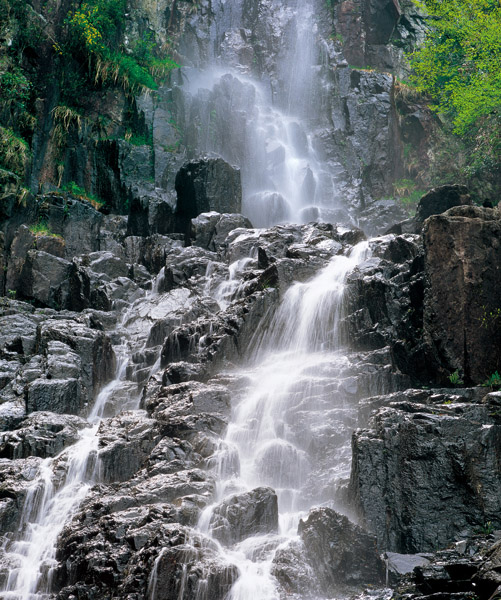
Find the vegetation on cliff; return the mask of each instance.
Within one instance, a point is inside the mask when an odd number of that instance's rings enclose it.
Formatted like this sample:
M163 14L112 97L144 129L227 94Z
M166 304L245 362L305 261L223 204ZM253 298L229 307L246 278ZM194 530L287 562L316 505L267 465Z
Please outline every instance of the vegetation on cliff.
M430 27L425 44L412 55L413 81L420 90L430 94L436 110L441 114L446 130L450 128L452 135L441 138L437 148L439 155L436 162L447 166L450 172L474 186L481 186L495 195L499 193L501 137L501 7L498 0L473 0L466 2L459 0L425 0L421 3L430 16ZM454 165L460 166L459 172L455 172Z
M51 0L43 3L21 0L0 0L0 168L16 175L28 185L31 157L35 163L37 153L44 152L43 174L35 173L31 187L41 180L59 186L72 178L72 173L64 173L66 147L73 142L82 143L82 136L91 140L113 137L124 137L130 126L127 121L136 93L158 89L158 84L176 65L169 55L167 48L158 43L153 33L146 29L133 36L128 35L128 0L67 0L61 3ZM113 98L117 99L114 115L123 114L113 124L102 107L112 105ZM148 134L140 128L136 135Z

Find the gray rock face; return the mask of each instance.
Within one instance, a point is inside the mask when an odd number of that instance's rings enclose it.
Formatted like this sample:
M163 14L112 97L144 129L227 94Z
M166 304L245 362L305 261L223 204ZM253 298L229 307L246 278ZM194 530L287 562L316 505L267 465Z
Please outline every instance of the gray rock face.
M420 332L423 327L423 307L424 293L423 270L423 258L420 238L416 235L405 234L400 236L391 234L374 239L370 242L373 253L371 258L360 264L347 278L347 299L348 309L345 321L349 337L355 347L365 350L372 350L389 345L392 349L393 360L401 372L416 380L429 380L431 374Z
M474 395L472 403L467 396L420 391L421 400L417 400L410 390L390 396L388 404L375 413L366 429L356 431L353 437L353 460L351 480L351 494L365 525L376 534L379 548L397 552L414 553L446 546L465 532L471 532L489 521L499 525L501 489L496 464L500 457L499 441L501 432L497 410L498 398L489 394L481 404Z
M21 291L23 296L28 299L32 299L45 306L58 309L67 307L69 302L69 279L71 271L71 263L65 260L42 251L30 250L24 263L21 278Z
M21 423L15 430L0 434L0 457L15 460L33 456L44 458L58 454L66 447L76 442L79 436L79 430L86 426L86 422L81 417L44 413L33 413Z
M461 185L446 185L431 190L420 199L416 212L415 220L419 223L423 223L430 216L440 214L455 206L468 205L472 204L471 198L466 187Z
M247 493L235 495L225 500L215 508L210 523L210 527L214 537L226 545L238 543L250 536L278 532L278 509L277 496L271 488L257 488Z
M115 356L111 344L110 338L102 332L91 329L78 322L69 320L58 320L54 319L43 323L40 328L37 342L41 351L52 349L51 342L60 342L67 345L74 353L80 357L82 368L80 376L89 399L93 399L102 386L113 377L115 370Z
M191 221L190 237L192 245L196 245L211 251L218 251L224 244L229 233L238 228L252 228L252 225L248 219L242 215L234 214L221 214L214 212L203 213Z
M319 508L311 511L306 520L300 520L298 532L304 544L306 555L318 579L324 593L331 593L340 584L355 584L359 582L379 584L383 582L384 572L384 567L377 551L375 538L367 533L361 528L350 522L347 517L340 515L331 509L325 508Z
M457 370L467 383L482 383L501 367L501 327L499 291L501 284L501 247L498 242L501 237L501 216L497 210L470 206L458 206L441 215L432 216L425 223L424 233L426 289L424 315L424 337L429 347L430 357L445 382L449 374Z
M219 158L215 159L206 158L189 162L181 168L176 177L176 191L178 196L176 211L176 215L179 231L185 232L190 220L205 212L214 211L221 213L241 213L242 193L239 170Z

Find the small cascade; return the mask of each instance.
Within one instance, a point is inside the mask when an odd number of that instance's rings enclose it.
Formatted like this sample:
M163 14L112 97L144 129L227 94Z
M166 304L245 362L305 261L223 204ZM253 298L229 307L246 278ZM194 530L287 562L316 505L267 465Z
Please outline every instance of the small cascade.
M243 192L243 212L256 227L267 227L284 222L305 223L312 221L333 222L342 218L346 224L351 221L338 195L339 175L344 170L341 164L326 161L313 124L322 104L320 79L317 73L322 64L322 50L318 41L314 2L305 0L292 3L276 2L266 10L272 11L277 30L274 35L284 39L272 73L256 73L237 52L226 52L227 47L240 37L246 12L242 0L214 2L213 48L219 49L211 58L210 64L201 70L191 67L182 69L175 84L177 119L183 132L188 155L194 157L204 154L219 156L241 168Z
M250 535L236 543L219 544L221 555L225 560L238 566L240 576L228 596L233 600L274 600L279 598L272 572L273 559L277 550L295 539L299 519L314 506L331 502L336 481L348 475L350 464L349 429L346 425L355 407L346 402L342 389L343 379L349 367L349 361L343 348L343 338L341 326L344 284L347 275L368 256L369 244L364 241L355 247L349 256L336 256L310 281L293 285L286 293L277 312L269 324L263 323L250 350L251 365L240 374L249 381L245 392L236 400L226 435L212 461L219 482L216 503L203 511L199 524L199 531L225 540L215 529L217 507L234 497L265 486L273 489L278 499L278 534ZM319 473L324 467L322 455L337 455L327 472Z
M118 363L115 378L100 391L88 417L89 426L84 429L78 442L55 457L46 459L40 465L39 474L27 496L22 516L19 539L6 544L3 551L10 556L10 562L16 566L11 569L4 589L0 594L1 598L16 600L44 600L50 598L53 571L56 564L56 542L64 526L78 509L93 484L99 480L99 426L103 416L109 416L110 408L114 394L119 393L121 386L127 385L125 378L126 370L132 350L145 345L145 337L149 330L141 320L132 316L138 305L145 302L144 298L132 304L124 314L116 330L123 342L114 348ZM139 408L140 394L135 385L136 393L125 406L122 401L118 405L120 410ZM153 281L152 292L146 300L155 300L158 283ZM137 335L143 328L142 335Z

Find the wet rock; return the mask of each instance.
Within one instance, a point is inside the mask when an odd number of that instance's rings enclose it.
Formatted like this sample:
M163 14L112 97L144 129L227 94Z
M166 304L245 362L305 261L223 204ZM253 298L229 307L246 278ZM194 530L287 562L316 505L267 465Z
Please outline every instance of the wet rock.
M246 493L234 495L220 503L214 510L210 523L211 532L214 537L226 545L232 545L240 542L248 537L261 534L278 533L278 503L276 493L270 488L261 487Z
M181 168L176 177L176 190L178 197L176 211L176 215L179 231L185 232L189 226L190 220L205 212L214 211L221 213L241 213L241 206L242 194L239 169L233 167L221 159L202 158L188 163Z
M202 590L211 598L224 598L238 577L238 568L212 555L212 542L198 535L193 544L189 543L188 530L175 526L166 526L160 536L161 551L152 552L152 548L145 549L138 554L136 561L122 588L123 593L132 591L140 587L148 591L148 596L154 600L188 600L194 597ZM150 575L148 585L145 585L144 568Z
M168 200L161 197L143 195L140 197L134 197L130 204L127 226L127 235L145 237L157 234L168 234L175 231L175 217L172 203Z
M279 547L275 553L271 570L272 575L276 578L282 589L284 594L296 594L307 597L310 594L322 595L322 590L314 568L309 563L302 540L294 540L289 542L286 546Z
M487 402L480 404L474 395L470 404L463 396L433 391L419 391L421 401L416 398L417 391L407 391L397 395L396 400L374 414L367 429L356 431L353 437L353 459L351 479L351 497L367 527L376 534L380 548L396 552L413 553L432 550L438 546L444 547L466 531L472 531L489 521L498 524L501 492L495 464L499 457L500 426L495 413Z
M501 320L498 316L500 309L499 303L501 247L498 241L501 237L501 219L498 210L471 206L457 206L443 214L430 217L425 223L424 234L426 285L424 315L424 337L429 348L430 359L436 367L443 383L456 369L466 383L482 383L501 367L499 360L501 349Z
M446 185L432 189L420 199L416 212L415 220L419 223L423 223L429 216L436 215L443 213L453 207L463 205L471 205L472 201L467 188L461 185Z
M331 509L325 508L319 508L311 510L307 519L299 522L298 533L304 544L306 554L324 592L331 593L340 584L372 583L379 584L384 581L384 566L378 554L374 536L370 535L360 527L350 522L347 517L340 515Z
M221 214L214 212L203 213L191 221L191 227L190 234L191 244L217 252L224 243L228 234L235 229L240 228L252 228L252 225L248 219L242 215L234 214Z
M65 260L44 252L36 250L29 250L23 266L21 281L21 287L20 291L23 297L27 299L34 300L44 306L59 309L68 307L70 294L69 281L71 270L71 263Z
M424 291L423 270L423 258L420 237L413 235L405 234L401 236L391 234L371 240L370 245L374 256L357 266L347 279L347 315L344 320L348 331L349 338L357 349L372 350L384 347L388 345L392 348L392 361L399 370L418 381L428 381L432 375L430 364L426 357L426 348L422 340Z
M41 462L40 458L31 457L26 459L13 460L7 459L0 459L0 529L3 534L13 533L18 531L19 523L26 498L38 475Z
M143 467L148 459L151 452L159 442L160 434L156 422L140 414L130 413L125 413L101 423L98 433L99 437L99 451L98 455L101 480L106 483L117 481L125 481L131 479L133 475Z
M74 353L80 357L82 368L81 379L88 398L93 399L102 386L113 377L115 369L115 357L109 337L102 332L91 329L76 321L66 319L56 320L49 319L41 325L38 334L38 346L41 351L48 349L50 343L55 341L63 343L70 347Z
M28 413L39 411L49 411L61 414L71 414L75 415L79 413L86 403L86 398L81 389L80 382L76 379L44 379L40 378L29 384L27 393L26 408Z
M0 434L0 457L14 460L33 456L45 458L57 455L65 448L77 441L79 437L79 431L87 425L85 421L79 417L45 412L37 412L32 414L21 423L12 431Z
M223 386L211 384L206 384L193 381L159 388L156 394L149 395L146 400L145 407L148 412L163 424L163 430L170 436L187 437L188 434L206 430L221 434L226 425L230 409L230 398L228 390Z

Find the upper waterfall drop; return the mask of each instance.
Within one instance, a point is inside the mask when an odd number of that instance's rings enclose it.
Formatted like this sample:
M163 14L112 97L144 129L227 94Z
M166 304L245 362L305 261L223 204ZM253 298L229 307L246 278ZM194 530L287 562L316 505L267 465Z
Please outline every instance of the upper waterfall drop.
M243 212L257 228L286 222L305 223L311 221L350 221L347 212L340 203L337 190L338 168L331 163L325 164L321 142L315 131L314 125L321 111L321 87L317 73L322 60L318 41L313 2L304 0L295 3L273 2L268 8L273 14L274 32L260 32L280 40L274 67L258 65L259 47L265 44L264 40L250 41L245 26L248 19L243 0L221 0L215 3L211 45L213 53L209 64L200 68L182 68L174 87L175 110L189 157L205 153L219 156L242 169Z

